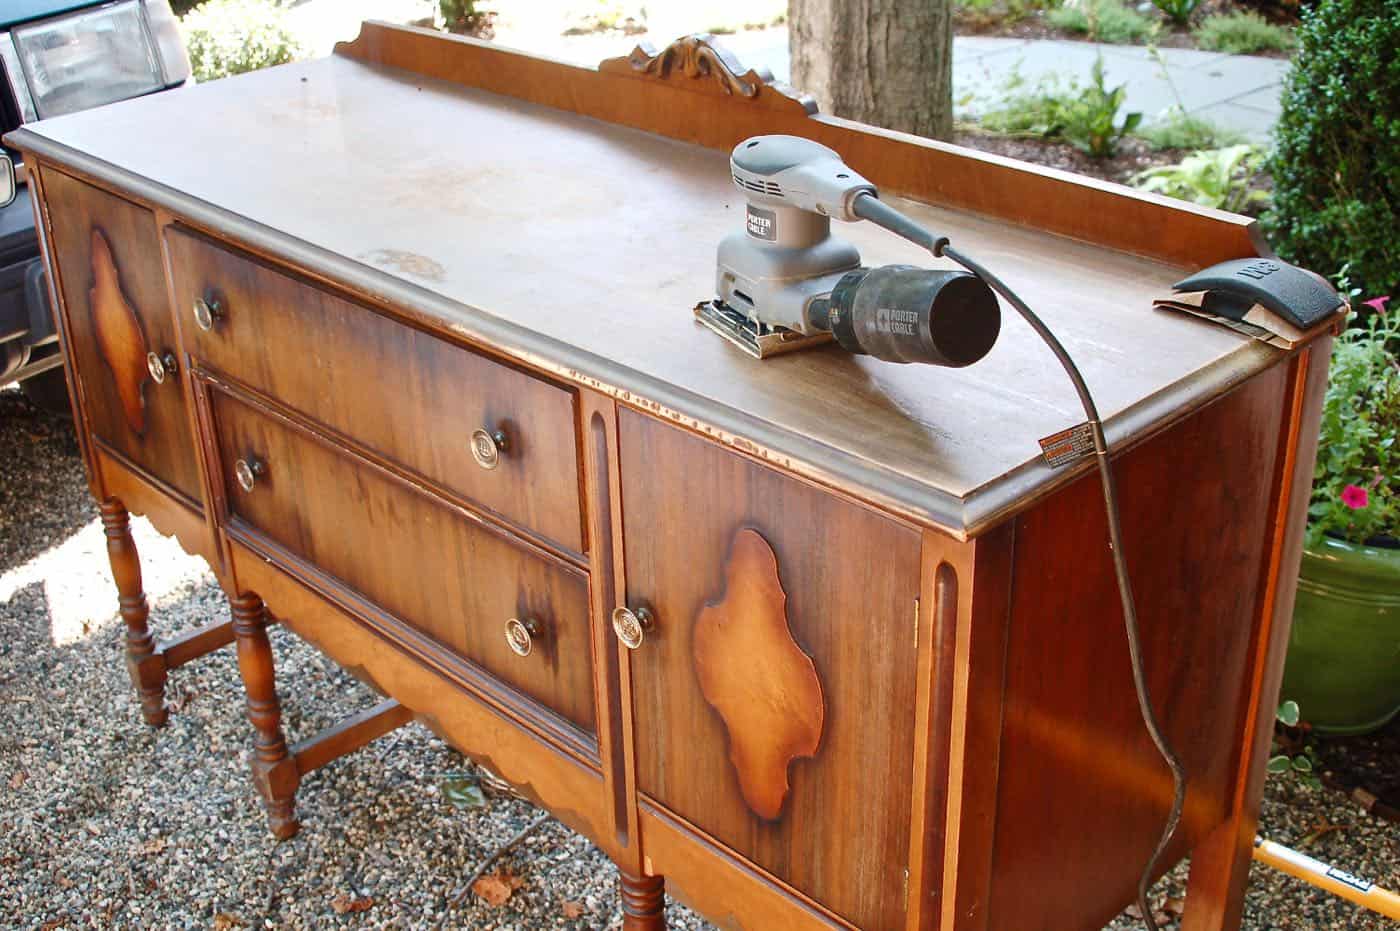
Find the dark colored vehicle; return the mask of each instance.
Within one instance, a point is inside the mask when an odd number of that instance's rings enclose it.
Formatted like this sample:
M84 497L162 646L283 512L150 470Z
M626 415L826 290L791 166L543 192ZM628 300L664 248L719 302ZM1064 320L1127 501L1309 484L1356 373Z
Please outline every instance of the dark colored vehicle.
M26 123L182 86L191 81L189 61L175 19L167 0L0 0L0 134ZM32 399L46 407L68 409L62 364L23 166L16 163L20 183L14 201L0 210L0 385L19 381ZM7 149L6 153L16 161L19 154Z

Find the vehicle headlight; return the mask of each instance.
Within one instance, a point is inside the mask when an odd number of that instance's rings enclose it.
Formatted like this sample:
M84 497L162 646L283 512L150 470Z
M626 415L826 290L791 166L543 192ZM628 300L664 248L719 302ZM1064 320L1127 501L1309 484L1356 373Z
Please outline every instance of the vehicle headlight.
M164 64L158 47L170 54L164 33L173 23L166 3L151 4L151 13L164 12L149 22L143 0L122 0L103 6L14 28L11 33L15 55L8 64L17 65L21 75L11 74L11 78L22 77L36 116L42 119L86 109L160 90L185 79L189 67L177 39L180 60Z

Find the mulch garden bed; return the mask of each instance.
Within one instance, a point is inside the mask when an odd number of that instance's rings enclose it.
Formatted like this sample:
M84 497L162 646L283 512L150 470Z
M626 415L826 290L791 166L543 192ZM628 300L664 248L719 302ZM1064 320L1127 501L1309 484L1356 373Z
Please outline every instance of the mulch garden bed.
M993 36L1019 39L1088 41L1084 34L1063 29L1051 23L1045 10L1031 9L1018 12L1013 9L1017 4L1003 2L988 10L978 10L959 5L954 8L953 24L954 34L962 36ZM1289 0L1246 4L1228 0L1203 0L1191 19L1193 26L1211 15L1247 11L1259 13L1271 22L1282 25L1293 25L1297 23L1296 10L1290 8ZM1152 42L1159 47L1193 49L1199 48L1190 27L1179 27L1162 16L1160 29ZM1261 57L1288 58L1291 53L1283 51L1263 50L1253 53Z
M1140 138L1128 137L1119 142L1117 154L1110 158L1094 158L1068 143L1031 136L994 134L971 126L958 126L953 141L958 145L1105 180L1126 183L1132 175L1142 170L1179 162L1188 152L1176 149L1156 150Z

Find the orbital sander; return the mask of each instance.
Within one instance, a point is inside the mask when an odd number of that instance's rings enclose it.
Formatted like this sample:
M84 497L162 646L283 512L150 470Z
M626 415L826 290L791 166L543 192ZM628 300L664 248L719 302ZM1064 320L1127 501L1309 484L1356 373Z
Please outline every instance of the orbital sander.
M734 148L730 161L733 182L746 198L745 229L723 239L717 253L716 298L696 306L697 320L758 359L835 341L845 350L894 362L961 367L977 362L991 350L1000 330L1000 310L992 289L980 278L965 271L931 270L908 265L863 267L857 247L831 234L831 218L851 222L867 219L939 255L948 240L934 237L909 218L880 200L875 186L844 163L836 151L803 137L775 135L750 138Z

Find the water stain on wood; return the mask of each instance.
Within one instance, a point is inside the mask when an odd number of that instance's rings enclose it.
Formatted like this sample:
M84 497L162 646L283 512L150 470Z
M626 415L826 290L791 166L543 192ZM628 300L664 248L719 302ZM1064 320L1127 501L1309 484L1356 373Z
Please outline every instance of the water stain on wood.
M393 249L378 249L359 255L358 259L382 268L391 268L401 273L437 282L445 281L446 269L442 264L428 257L408 251Z

